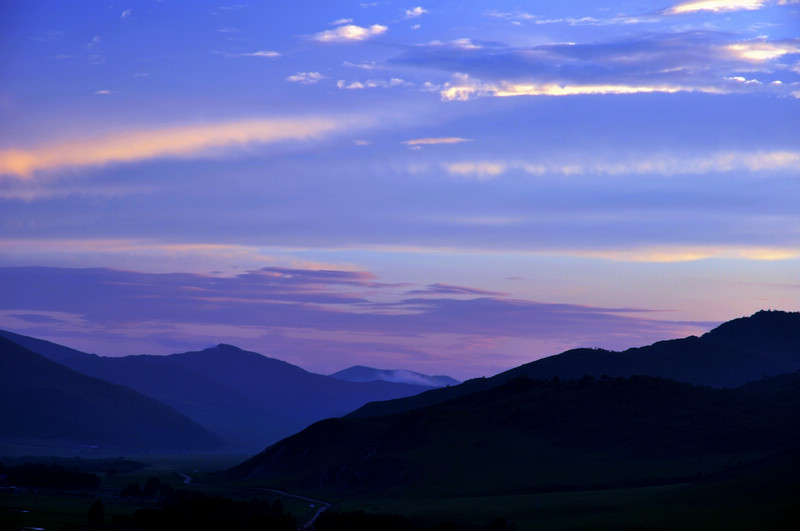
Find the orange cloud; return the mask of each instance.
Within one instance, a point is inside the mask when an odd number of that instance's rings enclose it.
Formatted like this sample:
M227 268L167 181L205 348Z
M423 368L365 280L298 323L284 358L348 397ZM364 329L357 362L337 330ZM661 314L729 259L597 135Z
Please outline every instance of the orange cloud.
M10 175L25 179L40 171L55 170L72 167L91 166L138 161L164 157L203 157L254 144L265 144L283 141L304 141L314 139L346 129L362 127L367 122L351 118L317 118L265 119L235 121L213 124L172 127L159 129L127 131L106 136L51 144L29 149L11 149L0 152L0 175Z

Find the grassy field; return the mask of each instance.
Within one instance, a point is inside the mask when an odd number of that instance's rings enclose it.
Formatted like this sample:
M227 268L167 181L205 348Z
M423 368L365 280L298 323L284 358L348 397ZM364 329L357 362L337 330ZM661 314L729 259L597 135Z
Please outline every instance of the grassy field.
M653 529L683 531L703 531L711 529L740 530L780 530L793 531L800 528L800 460L795 452L769 458L744 466L688 482L646 487L545 492L513 495L458 497L423 497L411 495L346 501L339 504L340 510L349 511L360 509L369 512L401 514L412 519L424 521L450 520L458 524L486 524L501 516L515 525L518 531L615 530Z
M244 460L248 456L207 454L187 454L183 455L143 455L126 456L127 459L146 463L146 467L135 471L111 475L99 474L102 482L100 489L85 491L56 491L44 489L0 489L0 531L18 531L24 528L40 528L50 530L59 530L71 525L73 529L92 529L87 524L87 515L90 505L98 499L104 503L106 524L117 514L130 515L140 508L154 506L154 502L138 499L124 499L119 497L119 491L131 483L137 482L142 486L149 478L157 478L163 483L175 488L194 490L208 494L239 500L261 498L270 500L281 499L284 509L295 516L301 522L310 518L316 510L309 502L250 486L207 482L211 474L228 468ZM189 475L192 479L190 483L185 483L185 478L182 474Z
M676 530L800 530L800 470L797 457L791 454L687 482L650 486L560 491L542 491L535 493L468 496L440 496L428 489L352 499L337 499L334 492L322 500L336 502L335 510L401 514L415 521L440 522L449 521L455 524L484 525L502 516L519 531L614 530L653 529ZM221 481L213 472L226 469L242 460L241 455L128 456L147 464L146 468L110 476L101 475L102 488L88 492L45 492L0 490L0 531L32 527L58 530L71 523L74 529L91 530L86 524L88 508L98 498L105 504L106 523L116 514L131 514L137 509L152 503L145 500L118 498L119 491L131 482L143 483L154 477L171 486L239 500L249 500L255 497L272 500L280 498L285 509L303 523L317 510L310 502L287 496L281 496L254 483ZM193 481L186 485L181 474L191 475Z

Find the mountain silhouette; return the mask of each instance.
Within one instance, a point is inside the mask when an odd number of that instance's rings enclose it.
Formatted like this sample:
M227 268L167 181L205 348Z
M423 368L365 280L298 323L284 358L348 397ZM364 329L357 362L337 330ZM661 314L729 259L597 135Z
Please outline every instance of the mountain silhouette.
M104 451L125 452L161 452L218 450L222 442L213 434L170 407L128 388L84 375L45 358L5 338L0 336L0 441L6 444L47 447L55 451L66 451L94 447Z
M643 375L673 379L678 381L717 387L735 387L769 376L800 370L800 312L760 311L751 316L726 322L700 337L691 336L687 338L661 341L648 346L628 349L622 352L588 348L579 348L528 363L491 377L468 380L460 385L431 390L415 396L378 403L371 403L350 414L351 417L363 417L408 411L474 392L491 388L518 377L537 379L561 378L572 379L588 375L595 377Z
M416 385L378 381L360 383L345 381L309 372L288 363L224 344L203 350L163 356L143 355L108 357L84 353L45 341L0 331L4 335L25 343L36 352L48 356L83 374L129 387L172 407L225 439L230 450L255 452L274 442L294 433L321 419L343 415L371 401L391 399L415 394L430 388Z

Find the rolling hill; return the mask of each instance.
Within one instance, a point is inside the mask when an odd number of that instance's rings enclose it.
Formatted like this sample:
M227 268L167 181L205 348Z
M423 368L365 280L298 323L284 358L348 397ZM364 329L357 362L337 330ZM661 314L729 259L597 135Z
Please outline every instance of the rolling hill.
M276 444L230 471L236 477L255 480L272 486L328 496L486 496L536 492L630 487L692 481L702 474L718 472L734 464L796 447L800 442L800 372L763 383L760 388L718 389L645 376L570 380L533 380L520 376L494 388L404 413L366 418L328 419Z
M18 444L51 448L54 452L92 448L108 452L149 452L206 451L220 449L221 441L216 436L168 406L128 388L84 375L53 362L5 338L0 338L0 439L4 444Z

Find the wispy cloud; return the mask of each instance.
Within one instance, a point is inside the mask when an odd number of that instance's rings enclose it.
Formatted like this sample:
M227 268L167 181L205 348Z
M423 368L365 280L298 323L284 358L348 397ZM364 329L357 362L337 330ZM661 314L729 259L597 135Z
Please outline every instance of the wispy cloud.
M320 42L333 43L340 43L362 41L382 34L389 30L387 26L376 24L367 27L363 27L352 24L346 24L330 30L326 30L313 35L312 39Z
M451 174L461 176L470 176L481 179L493 178L510 171L519 171L532 175L619 175L642 174L677 175L740 171L755 172L800 172L800 151L787 150L754 152L734 151L720 152L701 157L695 156L655 155L633 159L622 160L582 159L558 161L529 161L479 160L444 163L443 168Z
M388 88L404 86L412 86L413 84L400 78L392 78L388 80L370 79L362 82L360 81L354 81L348 82L344 80L337 80L337 87L341 89L346 89L353 90L375 88Z
M453 75L453 81L446 84L440 93L443 101L465 101L478 97L490 96L496 97L533 96L567 96L601 94L673 93L682 92L701 92L719 94L725 92L719 88L710 86L698 87L665 84L657 85L595 84L531 83L516 83L508 81L502 81L498 83L484 82L461 73Z
M586 16L580 17L542 18L533 14L521 11L511 12L504 12L493 10L485 12L486 16L500 19L508 21L516 25L522 25L522 23L529 23L539 25L545 25L562 24L572 26L598 26L627 25L643 23L653 23L659 21L660 17L654 16L632 16L621 14L608 18L602 18Z
M286 80L292 82L298 83L306 85L310 85L319 83L325 76L318 72L298 72L298 73L287 77Z
M213 53L227 57L249 57L272 58L277 58L281 56L279 52L268 50L258 50L253 52L241 52L237 53L218 51L214 51Z
M759 261L776 261L794 259L800 257L800 250L787 247L741 246L688 246L675 245L668 246L595 250L579 249L561 251L576 256L607 259L612 261L629 262L663 263L688 262L707 259L740 259Z
M421 138L404 141L403 143L410 146L430 145L447 144L456 144L473 141L472 139L457 137L436 137L434 138Z
M0 175L8 175L25 179L40 171L138 161L162 157L197 157L217 155L231 149L252 144L263 144L291 140L303 141L321 137L341 130L365 125L370 120L348 117L321 117L317 118L266 119L233 121L221 123L118 132L114 134L50 144L30 149L7 149L0 152Z

